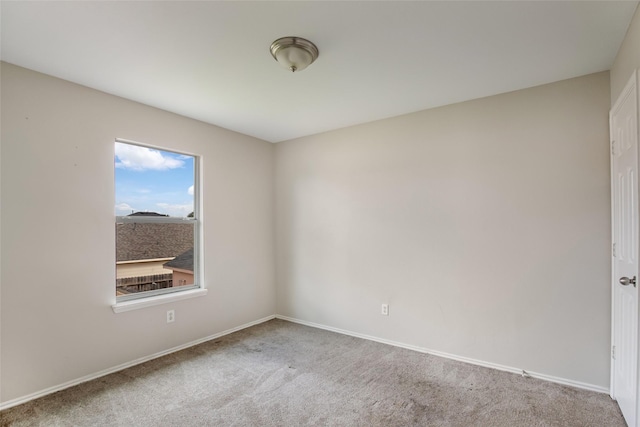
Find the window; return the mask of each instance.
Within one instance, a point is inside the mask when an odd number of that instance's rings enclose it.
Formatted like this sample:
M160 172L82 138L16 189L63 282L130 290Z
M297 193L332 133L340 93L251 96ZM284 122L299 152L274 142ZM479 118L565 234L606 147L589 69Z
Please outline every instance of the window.
M115 287L116 299L118 303L129 300L199 288L198 265L199 241L198 156L153 148L117 139L115 145L116 280Z

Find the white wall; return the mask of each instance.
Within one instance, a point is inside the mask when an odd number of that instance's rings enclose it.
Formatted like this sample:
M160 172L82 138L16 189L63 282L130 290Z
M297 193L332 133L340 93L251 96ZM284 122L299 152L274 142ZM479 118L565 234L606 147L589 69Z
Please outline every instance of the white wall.
M640 7L637 7L624 39L622 43L611 68L610 75L611 80L610 85L610 91L611 107L615 104L634 71L640 68ZM640 394L637 401L640 405Z
M627 33L619 50L610 71L611 75L611 107L614 104L621 92L625 86L634 70L640 68L640 8L636 8L636 10L629 27Z
M276 144L276 213L278 314L446 353L522 369L605 388L609 385L610 300L610 231L608 130L609 80L607 72L421 112ZM390 316L380 316L380 303L390 303Z
M268 316L275 312L273 216L273 150L272 144L3 63L1 70L2 99L1 162L2 223L1 262L1 400L5 402ZM204 261L207 296L115 315L110 307L115 298L114 202L113 143L117 137L195 153L202 155L204 199ZM166 324L164 315L170 307L176 310L176 323Z

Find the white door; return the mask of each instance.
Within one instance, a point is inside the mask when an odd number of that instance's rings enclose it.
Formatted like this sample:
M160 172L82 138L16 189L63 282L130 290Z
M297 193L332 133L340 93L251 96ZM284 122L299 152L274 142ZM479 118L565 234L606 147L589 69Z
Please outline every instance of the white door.
M639 247L638 176L638 109L636 72L631 79L610 113L610 124L612 156L612 203L613 245L612 322L612 358L611 397L616 399L629 426L634 427L640 426L638 415L638 297L638 251Z

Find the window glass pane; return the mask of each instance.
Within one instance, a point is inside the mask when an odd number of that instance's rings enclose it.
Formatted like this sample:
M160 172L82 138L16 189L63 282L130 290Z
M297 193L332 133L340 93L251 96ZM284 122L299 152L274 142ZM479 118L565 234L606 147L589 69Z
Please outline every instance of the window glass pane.
M124 143L115 142L115 211L117 216L134 215L163 215L173 217L187 217L194 212L194 170L195 158L191 156Z
M151 291L170 291L182 286L195 285L194 253L197 221L194 215L195 158L191 156L124 143L116 142L115 156L116 244L116 296L122 296Z
M178 223L120 223L116 222L116 295L122 295L194 284L194 222Z

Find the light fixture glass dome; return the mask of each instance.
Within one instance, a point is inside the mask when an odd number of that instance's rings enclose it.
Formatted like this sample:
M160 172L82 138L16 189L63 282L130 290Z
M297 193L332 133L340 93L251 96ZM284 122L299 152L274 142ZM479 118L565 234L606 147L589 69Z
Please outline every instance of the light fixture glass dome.
M283 37L273 42L270 49L272 56L283 66L293 72L300 71L304 69L316 60L319 54L317 47L311 42L305 39L298 37Z

